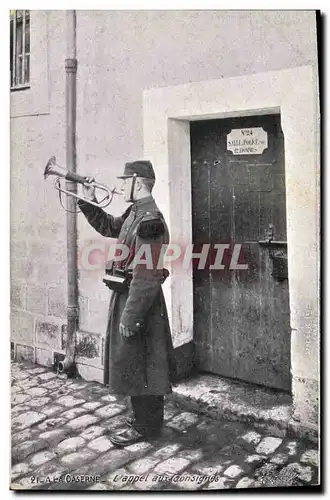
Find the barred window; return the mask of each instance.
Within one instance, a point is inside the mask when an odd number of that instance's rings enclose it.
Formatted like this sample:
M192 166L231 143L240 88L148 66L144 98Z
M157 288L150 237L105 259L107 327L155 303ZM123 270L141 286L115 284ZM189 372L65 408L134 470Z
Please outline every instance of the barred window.
M29 87L30 77L30 14L29 10L11 10L10 13L10 84L12 90Z

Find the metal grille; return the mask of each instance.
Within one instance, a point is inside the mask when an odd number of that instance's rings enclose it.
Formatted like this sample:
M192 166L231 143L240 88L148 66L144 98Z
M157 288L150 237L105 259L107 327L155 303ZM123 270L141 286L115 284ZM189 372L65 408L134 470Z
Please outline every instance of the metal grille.
M29 10L12 10L10 13L10 85L12 90L29 87L30 77L30 14Z

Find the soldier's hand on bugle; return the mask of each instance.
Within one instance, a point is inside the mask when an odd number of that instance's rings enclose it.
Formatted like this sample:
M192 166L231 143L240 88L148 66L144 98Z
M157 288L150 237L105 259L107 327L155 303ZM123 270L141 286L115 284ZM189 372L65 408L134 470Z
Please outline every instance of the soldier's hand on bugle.
M84 184L83 185L83 196L87 199L91 201L93 201L95 198L95 186L91 184L95 182L95 178L91 177L86 177L86 180Z

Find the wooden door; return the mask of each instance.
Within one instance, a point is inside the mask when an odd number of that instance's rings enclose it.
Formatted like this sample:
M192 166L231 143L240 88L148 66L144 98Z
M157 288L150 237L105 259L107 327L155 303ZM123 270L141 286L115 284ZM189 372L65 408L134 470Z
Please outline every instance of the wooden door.
M203 270L194 269L194 337L197 366L199 370L290 391L290 332L287 269L285 172L284 163L284 141L279 114L249 117L191 122L192 200L193 241L196 249L207 243L211 244L211 250L217 244L231 245L223 254L224 270L212 270L209 265ZM230 269L233 253L239 250L239 244L241 248L238 264L247 265L248 269Z

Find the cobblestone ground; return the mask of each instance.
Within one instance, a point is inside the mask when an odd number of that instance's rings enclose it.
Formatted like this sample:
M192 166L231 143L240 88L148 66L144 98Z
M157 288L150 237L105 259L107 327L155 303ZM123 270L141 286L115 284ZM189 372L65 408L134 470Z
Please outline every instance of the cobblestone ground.
M166 423L164 431L160 438L151 442L143 442L121 449L114 447L108 438L110 432L123 426L128 412L126 399L108 395L108 390L98 383L68 378L64 375L58 375L46 368L24 363L12 362L12 451L11 489L43 489L65 490L78 489L101 490L193 490L318 485L318 452L313 444L297 440L264 435L240 423L215 421L192 412L182 411L170 401L166 405L165 419Z

